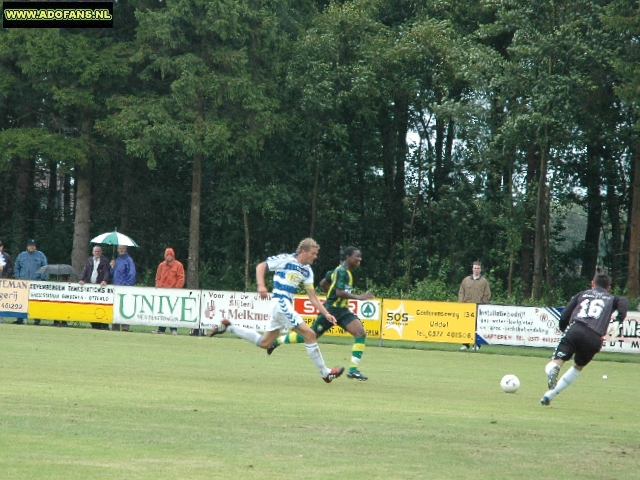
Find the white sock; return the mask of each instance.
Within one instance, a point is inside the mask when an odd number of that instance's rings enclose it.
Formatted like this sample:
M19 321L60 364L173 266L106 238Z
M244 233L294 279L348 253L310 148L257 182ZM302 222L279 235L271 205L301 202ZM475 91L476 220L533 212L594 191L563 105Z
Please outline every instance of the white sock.
M229 327L230 331L239 337L242 338L255 345L258 346L261 340L262 336L257 331L234 325Z
M306 349L308 354L320 372L323 377L327 375L331 371L325 364L321 352L317 343L311 344L305 344Z
M560 379L555 389L549 391L544 395L550 399L552 399L556 396L563 390L573 383L580 373L580 371L573 365Z
M558 364L552 361L550 361L545 367L545 372L548 376L551 371L551 369L557 366L559 366Z

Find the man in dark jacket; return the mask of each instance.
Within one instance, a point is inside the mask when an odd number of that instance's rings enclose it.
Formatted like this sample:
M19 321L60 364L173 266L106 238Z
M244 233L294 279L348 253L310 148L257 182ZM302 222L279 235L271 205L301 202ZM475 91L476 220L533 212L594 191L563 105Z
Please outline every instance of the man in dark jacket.
M79 278L79 284L90 283L98 284L102 287L106 286L110 278L110 262L108 258L102 255L102 249L99 245L93 246L93 256L89 257ZM107 324L92 322L91 325L93 329L104 329L108 328Z
M3 244L0 240L0 255L2 258L0 261L0 265L2 265L2 271L0 271L0 278L13 278L13 263L10 255L3 251ZM0 323L4 323L5 319L4 317L0 317Z
M89 257L79 278L79 284L82 285L87 282L90 283L98 283L103 287L107 284L110 278L110 262L108 258L102 255L102 248L97 245L93 247L93 256Z
M11 256L4 251L3 243L0 240L0 255L3 257L4 263L3 269L0 273L0 278L13 278L13 262Z

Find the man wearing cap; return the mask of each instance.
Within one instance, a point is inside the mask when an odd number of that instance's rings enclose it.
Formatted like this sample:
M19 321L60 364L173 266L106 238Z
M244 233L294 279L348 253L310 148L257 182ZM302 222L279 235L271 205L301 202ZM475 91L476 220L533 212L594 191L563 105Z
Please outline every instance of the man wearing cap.
M36 273L40 268L48 264L46 256L40 251L36 249L36 243L34 239L29 239L27 242L27 250L19 254L16 259L14 266L14 278L25 280L41 280L46 281L49 275ZM19 319L12 323L17 324L23 324L25 319ZM34 325L40 325L40 319L34 319Z
M3 243L0 240L0 278L13 278L13 262L10 255L5 252L4 251ZM5 319L4 317L0 317L0 323L4 323Z
M166 248L164 256L165 260L159 264L156 275L155 286L158 288L182 288L185 283L185 276L183 264L175 259L175 251L171 248ZM151 333L164 334L166 331L166 327L162 326ZM177 335L177 327L171 327L171 331L173 335Z

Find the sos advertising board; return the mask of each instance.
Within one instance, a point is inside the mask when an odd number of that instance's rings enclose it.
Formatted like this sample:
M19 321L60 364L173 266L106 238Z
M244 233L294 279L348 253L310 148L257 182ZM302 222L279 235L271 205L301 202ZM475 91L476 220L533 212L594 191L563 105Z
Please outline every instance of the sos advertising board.
M199 320L201 290L155 288L143 287L115 286L113 309L113 323L120 323L134 325L158 326L188 328L197 328Z
M80 285L76 283L30 281L28 314L30 318L52 320L93 322L111 324L113 319L113 299L114 287L109 285L104 287L94 284Z
M381 333L380 322L381 303L380 299L372 299L368 300L349 300L349 309L360 318L368 338L379 338ZM319 313L306 295L296 295L294 298L294 310L301 315L307 324L312 325ZM324 335L335 336L342 336L351 337L351 334L347 332L339 326L335 326L328 332ZM318 297L323 304L326 301L326 297Z
M406 300L388 300L384 299L382 307L382 339L387 340L403 340L454 343L474 343L475 337L475 325L476 303L435 302Z
M5 317L9 317L26 318L28 311L30 283L28 280L17 280L6 278L0 279L0 316Z
M271 320L270 298L262 299L258 293L248 292L210 291L202 291L200 321L200 328L210 328L215 325L219 325L223 319L228 319L234 324L259 331L265 331Z

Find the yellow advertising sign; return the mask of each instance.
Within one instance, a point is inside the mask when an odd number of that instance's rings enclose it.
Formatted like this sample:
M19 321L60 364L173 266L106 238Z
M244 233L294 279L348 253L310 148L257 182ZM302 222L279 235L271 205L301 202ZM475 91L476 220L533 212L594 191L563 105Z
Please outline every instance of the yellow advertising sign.
M105 323L110 324L113 319L113 304L103 304L75 303L65 303L41 301L35 301L31 300L29 304L29 317L38 319L87 322Z
M4 278L0 280L0 316L14 317L23 318L27 317L29 297L29 280L16 280Z
M110 285L103 287L93 284L87 284L81 285L72 283L31 281L30 285L28 314L30 318L53 320L92 322L110 324L113 320L113 308L114 288Z
M455 343L474 343L475 337L475 323L476 303L437 302L404 300L384 300L382 305L382 338L388 340L401 340Z

